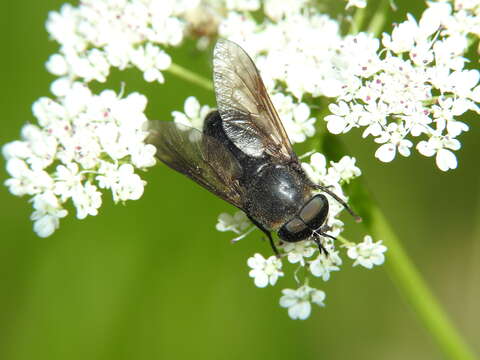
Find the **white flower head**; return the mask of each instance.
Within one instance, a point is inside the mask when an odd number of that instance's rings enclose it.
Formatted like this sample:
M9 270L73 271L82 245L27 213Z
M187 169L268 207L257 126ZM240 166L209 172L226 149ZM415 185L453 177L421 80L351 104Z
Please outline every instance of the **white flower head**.
M7 170L11 177L5 183L13 194L34 196L33 203L36 210L32 216L35 231L42 237L51 235L59 226L59 219L65 216L64 203L71 200L76 208L78 219L84 219L87 215L96 216L102 203L99 188L111 189L114 200L136 200L142 195L145 182L133 171L137 168L144 169L155 164L155 147L145 143L148 133L144 130L147 123L145 114L146 100L144 96L134 93L122 98L109 89L97 95L93 94L85 84L74 82L66 90L65 95L56 99L40 98L33 106L33 112L38 121L38 125L28 124L22 128L22 139L5 145L3 149L4 156L8 159Z
M284 275L281 270L282 264L281 260L274 256L270 256L269 258L265 259L262 255L257 253L252 257L249 258L247 264L251 269L249 273L250 277L254 278L254 282L256 286L262 288L268 285L273 285L277 282L278 278Z
M375 265L379 265L383 264L385 260L385 256L384 254L387 250L386 246L382 245L382 239L374 243L372 237L368 235L364 237L364 241L358 244L349 246L347 254L351 259L355 260L353 266L360 265L370 270Z
M292 289L286 289L282 290L283 295L280 299L280 306L287 308L290 318L304 320L310 316L311 310L311 303L313 303L323 307L326 296L324 292L320 290L312 288L305 284L296 290Z

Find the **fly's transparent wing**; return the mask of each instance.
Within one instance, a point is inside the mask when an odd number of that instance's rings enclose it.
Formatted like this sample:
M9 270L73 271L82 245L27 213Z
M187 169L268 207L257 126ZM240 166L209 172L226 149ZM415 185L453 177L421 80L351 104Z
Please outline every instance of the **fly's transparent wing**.
M238 180L242 173L242 169L239 163L227 149L219 142L194 128L172 122L152 121L149 125L149 136L146 141L157 147L156 157L171 168L187 176L214 194L239 208L243 210L243 195L244 189L240 185Z
M281 161L298 161L285 130L271 101L258 71L252 60L240 46L230 41L222 39L217 42L214 51L214 84L218 108L223 121L223 125L225 132L231 141L241 150L250 156L257 157L268 155Z

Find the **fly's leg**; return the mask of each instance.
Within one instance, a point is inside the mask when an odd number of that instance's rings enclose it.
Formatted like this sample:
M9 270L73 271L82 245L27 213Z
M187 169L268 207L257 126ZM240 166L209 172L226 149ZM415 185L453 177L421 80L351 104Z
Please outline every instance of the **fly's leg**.
M268 237L269 241L270 244L277 258L279 258L281 257L280 253L277 248L272 237L271 232L266 229L259 223L254 219L247 214L248 217L253 224L257 227Z
M327 257L329 254L329 253L325 247L323 245L320 238L319 234L315 232L313 238L313 240L318 247L319 249L320 254L324 253Z
M328 251L323 244L321 240L321 236L331 238L329 239L335 240L337 239L333 236L325 232L326 231L330 231L331 227L327 225L324 225L319 229L313 232L313 240L317 245L319 248L320 253L324 253L327 257L329 256L329 252Z

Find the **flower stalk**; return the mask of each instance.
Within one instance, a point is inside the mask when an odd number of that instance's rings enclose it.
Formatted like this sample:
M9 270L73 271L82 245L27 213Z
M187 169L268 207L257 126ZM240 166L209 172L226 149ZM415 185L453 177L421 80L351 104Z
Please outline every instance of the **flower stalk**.
M378 238L381 237L388 248L388 256L385 266L390 277L415 312L419 319L429 332L445 355L452 359L475 359L475 355L463 339L421 276L379 207L372 201L370 204L369 222L366 223L366 227L373 236Z
M213 86L212 82L208 79L177 64L171 63L170 67L166 71L186 81L188 81L205 89L210 91L213 90Z

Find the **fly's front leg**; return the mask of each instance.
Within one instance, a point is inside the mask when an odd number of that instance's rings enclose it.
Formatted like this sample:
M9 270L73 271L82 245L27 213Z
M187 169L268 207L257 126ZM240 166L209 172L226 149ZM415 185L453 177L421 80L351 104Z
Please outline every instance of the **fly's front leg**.
M271 232L266 229L259 223L254 219L247 214L248 217L253 224L258 228L268 237L269 241L270 244L277 258L279 258L281 257L280 253L277 248L272 237Z
M318 233L314 233L313 238L313 240L317 245L319 249L320 254L324 253L328 258L329 254L329 253L325 247L324 247L322 242L321 241L320 237Z

